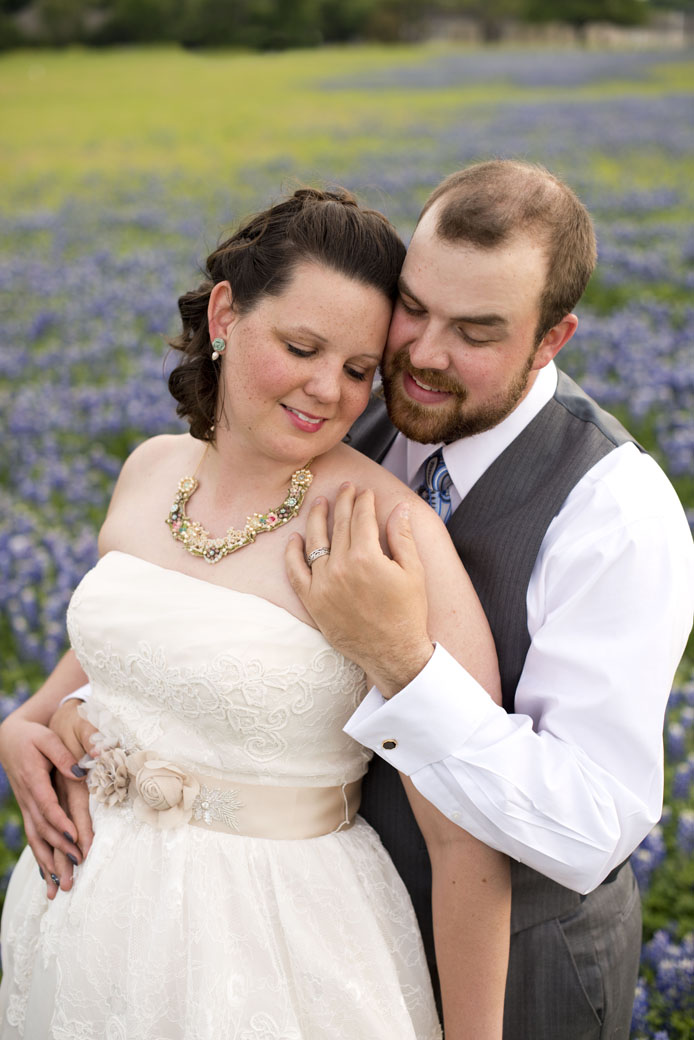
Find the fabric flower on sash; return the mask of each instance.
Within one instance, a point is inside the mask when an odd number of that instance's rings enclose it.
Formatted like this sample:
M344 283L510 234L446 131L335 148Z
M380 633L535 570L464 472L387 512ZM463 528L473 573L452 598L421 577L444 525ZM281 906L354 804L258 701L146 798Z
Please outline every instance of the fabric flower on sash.
M193 804L199 792L199 784L197 780L179 767L153 756L151 752L137 752L127 756L128 771L134 780L133 812L136 818L158 829L164 830L178 827L188 822L193 814Z
M130 779L128 764L128 756L121 748L115 747L102 752L96 761L91 765L89 780L89 786L97 801L110 807L121 803L127 797Z

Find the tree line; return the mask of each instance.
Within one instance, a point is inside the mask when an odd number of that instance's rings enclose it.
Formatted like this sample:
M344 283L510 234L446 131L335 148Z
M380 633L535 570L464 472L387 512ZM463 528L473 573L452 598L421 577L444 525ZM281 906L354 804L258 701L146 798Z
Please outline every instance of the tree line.
M465 15L480 22L486 30L507 20L564 22L579 28L595 20L630 26L646 21L652 7L662 6L693 9L693 0L555 0L0 0L0 47L6 48L26 45L63 46L74 43L96 46L169 42L191 48L214 47L236 47L256 49L278 49L355 41L395 41L423 36L427 21L435 16Z

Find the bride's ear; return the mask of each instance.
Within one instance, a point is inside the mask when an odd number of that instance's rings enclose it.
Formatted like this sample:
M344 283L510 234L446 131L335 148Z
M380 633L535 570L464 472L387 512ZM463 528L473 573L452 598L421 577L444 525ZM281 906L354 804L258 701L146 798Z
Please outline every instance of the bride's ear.
M226 341L233 324L239 316L234 309L231 287L228 280L215 284L211 291L208 306L208 324L210 340L220 337Z

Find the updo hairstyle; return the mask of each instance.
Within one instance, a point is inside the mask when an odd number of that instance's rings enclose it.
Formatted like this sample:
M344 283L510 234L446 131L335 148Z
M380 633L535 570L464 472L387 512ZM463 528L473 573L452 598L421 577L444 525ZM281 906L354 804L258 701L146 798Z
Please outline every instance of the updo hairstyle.
M179 365L171 372L168 383L170 391L177 402L177 414L189 422L191 436L204 441L213 441L219 374L218 363L212 360L207 311L211 291L215 284L225 281L230 283L234 309L240 315L247 314L263 297L280 295L287 287L297 265L303 262L316 262L365 285L374 287L390 300L395 298L399 274L406 250L392 225L379 212L361 207L353 195L341 187L327 192L304 187L290 197L247 220L207 258L204 282L178 299L183 332L168 343L183 355Z

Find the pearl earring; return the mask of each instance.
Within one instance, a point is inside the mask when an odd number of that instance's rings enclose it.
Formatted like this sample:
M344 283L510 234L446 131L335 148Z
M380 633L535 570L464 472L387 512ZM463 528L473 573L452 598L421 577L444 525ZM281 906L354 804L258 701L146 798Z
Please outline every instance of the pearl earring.
M226 342L220 337L216 337L212 342L212 348L213 348L211 357L213 361L216 361L226 348Z

